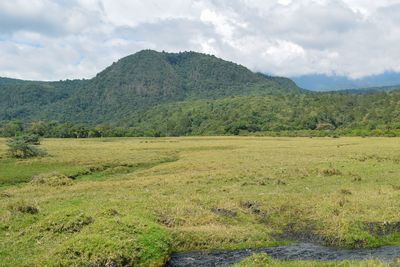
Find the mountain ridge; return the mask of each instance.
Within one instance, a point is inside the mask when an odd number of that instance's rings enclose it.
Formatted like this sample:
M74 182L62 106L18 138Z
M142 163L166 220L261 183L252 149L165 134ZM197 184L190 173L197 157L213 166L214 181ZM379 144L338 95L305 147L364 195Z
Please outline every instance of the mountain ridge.
M241 65L220 59L214 56L193 52L172 53L144 50L118 60L91 79L56 81L58 82L21 81L14 79L0 79L0 134L6 132L12 135L13 131L3 130L15 127L12 121L21 121L25 126L42 120L52 129L47 136L61 137L70 136L89 136L87 127L104 129L104 125L120 129L113 135L146 136L238 134L242 132L255 132L317 130L346 130L388 131L400 129L400 90L388 91L370 91L362 93L350 91L332 92L314 92L301 89L289 78L270 76L253 72ZM17 129L23 127L17 123ZM62 124L57 126L54 121Z
M294 76L290 78L295 81L298 86L309 90L322 92L325 91L352 90L365 89L383 87L400 87L400 72L389 71L381 74L376 75L372 75L361 78L355 79L348 78L347 76L332 74L333 75L319 74L313 74L298 76Z
M114 120L109 113L130 113L134 110L142 110L158 104L176 101L204 99L214 99L228 96L253 94L258 95L263 95L285 93L297 93L301 91L294 83L283 85L279 78L262 76L252 72L243 66L208 55L193 52L171 53L143 50L119 60L103 70L90 80L70 80L55 82L27 81L11 79L6 79L0 82L0 91L3 101L0 100L0 108L3 107L3 111L0 115L0 120L14 119L54 119L60 121L72 121L88 123L92 120L97 122ZM29 107L33 104L45 105L40 112ZM13 108L12 104L17 102L20 108ZM42 99L50 99L51 104ZM58 107L62 107L61 112L57 112ZM18 95L23 97L15 99ZM8 113L4 110L5 106Z

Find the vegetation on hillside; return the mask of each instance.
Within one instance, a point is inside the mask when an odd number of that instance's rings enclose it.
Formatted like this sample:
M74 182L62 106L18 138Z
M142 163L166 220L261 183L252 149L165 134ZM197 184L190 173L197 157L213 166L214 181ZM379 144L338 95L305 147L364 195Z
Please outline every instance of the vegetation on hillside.
M11 121L0 123L0 136L9 137L24 133L32 133L47 137L76 138L121 136L171 136L194 135L246 135L253 134L264 135L315 136L355 135L362 136L400 136L400 91L369 94L349 94L337 93L309 94L297 96L242 96L230 97L213 100L197 100L176 102L154 106L140 112L136 111L128 118L121 119L118 123L103 123L95 125L79 123L66 123L35 121L31 122Z
M76 122L88 124L116 122L131 118L133 114L160 104L193 99L213 99L236 95L261 95L297 93L301 91L294 83L282 78L273 78L253 73L242 66L207 55L192 52L178 53L161 53L149 50L144 50L133 55L126 57L111 65L92 79L54 82L39 82L21 81L9 79L0 79L0 121L6 121L14 119L20 119L24 121L41 120L49 121L54 120L61 122Z
M73 137L130 136L230 135L244 134L285 135L307 135L314 136L335 135L400 136L400 90L384 92L372 91L363 94L351 91L346 92L314 93L300 89L291 80L254 73L242 66L210 56L193 52L169 53L145 50L126 57L111 65L92 79L54 82L37 82L0 78L0 136L7 137L22 133L33 133L48 137Z

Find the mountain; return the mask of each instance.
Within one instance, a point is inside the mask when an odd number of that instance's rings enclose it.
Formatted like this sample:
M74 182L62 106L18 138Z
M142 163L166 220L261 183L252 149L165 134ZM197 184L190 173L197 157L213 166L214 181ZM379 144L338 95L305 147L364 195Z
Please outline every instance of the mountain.
M394 86L389 86L371 87L364 88L348 89L340 90L338 91L345 92L359 94L373 93L376 92L388 92L398 90L400 89L400 85L396 85Z
M124 58L113 64L89 80L80 80L53 82L22 81L4 78L0 79L0 121L13 119L30 120L56 120L62 122L77 122L93 124L97 123L118 121L129 118L132 114L160 104L180 101L206 99L216 99L230 96L296 94L302 91L292 82L284 78L272 77L254 73L242 66L208 55L193 52L173 53L158 52L150 50L144 50Z
M387 72L377 75L373 75L362 78L356 79L351 79L345 76L336 75L332 75L316 74L299 76L295 77L291 77L296 83L299 87L315 91L331 91L336 90L359 89L367 89L381 87L400 87L400 73L394 72Z
M243 66L208 55L193 52L171 53L144 50L119 60L89 80L70 80L54 82L26 81L4 78L0 78L0 136L12 136L21 131L28 131L54 137L121 136L159 136L235 134L255 132L310 131L316 130L344 132L352 134L371 132L375 135L384 134L393 135L400 131L400 90L380 88L366 91L353 90L336 92L313 92L301 89L291 79L280 77L274 77L252 72Z

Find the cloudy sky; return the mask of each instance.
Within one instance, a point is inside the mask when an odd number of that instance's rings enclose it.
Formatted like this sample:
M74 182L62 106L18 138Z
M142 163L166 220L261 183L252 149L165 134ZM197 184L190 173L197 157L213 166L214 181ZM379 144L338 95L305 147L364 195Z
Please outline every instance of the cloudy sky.
M117 59L143 49L151 49L175 52L189 50L212 54L244 65L255 71L278 75L293 76L315 73L345 75L352 78L358 78L390 71L400 72L400 0L157 0L0 0L0 76L39 80L53 80L91 77Z

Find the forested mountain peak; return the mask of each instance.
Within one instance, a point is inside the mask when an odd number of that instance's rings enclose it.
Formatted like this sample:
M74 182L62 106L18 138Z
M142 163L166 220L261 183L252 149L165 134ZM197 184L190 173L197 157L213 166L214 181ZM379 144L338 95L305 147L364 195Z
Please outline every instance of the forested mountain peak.
M157 96L164 96L176 98L194 97L197 98L211 97L212 98L229 95L245 95L253 93L264 94L278 94L299 91L298 87L293 83L289 83L283 84L275 78L256 74L243 66L227 61L218 58L214 56L195 52L185 52L175 53L159 52L151 50L143 50L132 55L125 57L114 63L96 76L93 80L98 84L107 84L107 88L128 87L131 93L142 95Z
M149 50L144 50L118 60L89 80L70 80L54 82L25 81L5 78L0 79L0 121L19 119L26 121L37 119L91 123L99 123L113 121L128 120L132 115L158 105L180 101L205 100L211 100L234 96L257 96L299 94L301 90L292 82L286 79L261 75L253 72L243 66L209 55L193 52L168 53Z
M389 129L400 127L400 118L398 112L400 92L367 92L363 94L350 92L324 93L311 92L300 89L292 80L282 77L275 77L253 72L243 66L209 55L193 52L172 53L144 50L123 58L112 64L93 78L88 80L70 80L54 82L26 81L4 78L0 78L0 132L2 122L6 126L8 121L19 120L23 122L40 121L56 121L67 124L66 129L72 128L67 123L90 126L107 124L126 128L135 135L237 134L241 132L330 129L373 129L385 127ZM70 136L70 134L50 134L54 136Z

